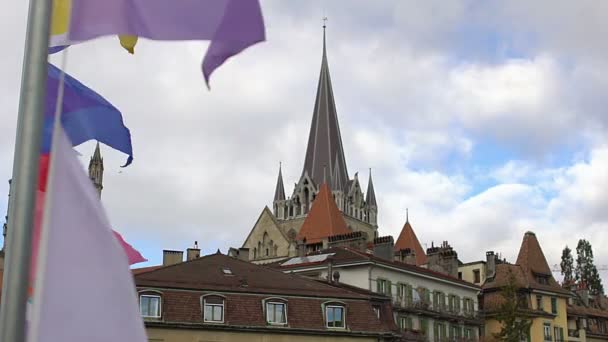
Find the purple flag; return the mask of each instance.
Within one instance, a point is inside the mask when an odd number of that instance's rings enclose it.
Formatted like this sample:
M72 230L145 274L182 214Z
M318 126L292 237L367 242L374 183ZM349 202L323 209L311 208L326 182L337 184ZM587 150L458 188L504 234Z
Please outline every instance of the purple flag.
M35 291L32 303L32 319L28 328L28 342L118 341L147 342L144 325L138 309L136 290L127 257L115 236L92 184L72 148L72 144L61 128L56 138L57 149L52 151L51 161L53 170L48 181L50 190L46 193L45 210L35 280Z
M211 44L204 59L202 68L205 79L208 85L211 73L227 59L252 45L265 40L265 32L263 18L258 0L105 0L101 1L83 0L72 0L72 10L69 37L69 41L83 41L106 35L132 35L157 40L210 40Z

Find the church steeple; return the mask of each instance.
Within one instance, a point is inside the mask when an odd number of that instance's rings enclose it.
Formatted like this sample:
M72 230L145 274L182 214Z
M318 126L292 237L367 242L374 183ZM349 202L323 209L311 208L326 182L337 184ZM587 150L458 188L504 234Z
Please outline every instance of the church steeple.
M281 163L280 165L279 172L275 191L274 200L275 201L280 201L285 200L285 193L283 180Z
M377 205L375 193L372 178L371 168L370 170L369 175L369 180L367 190L366 198L366 202L369 207L377 207Z
M330 173L337 172L340 177L334 177L339 179L343 182L342 187L346 189L346 182L349 180L339 126L335 102L332 87L328 63L326 48L325 25L323 27L323 48L322 61L313 115L305 159L304 167L302 173L307 172L317 186L323 183L324 169L325 166ZM335 189L338 185L332 184ZM334 184L337 181L333 179Z
M101 157L100 146L99 142L97 142L95 150L93 156L91 157L88 170L89 170L89 177L92 181L98 193L99 197L101 197L101 192L103 188L103 173L104 171L103 158Z

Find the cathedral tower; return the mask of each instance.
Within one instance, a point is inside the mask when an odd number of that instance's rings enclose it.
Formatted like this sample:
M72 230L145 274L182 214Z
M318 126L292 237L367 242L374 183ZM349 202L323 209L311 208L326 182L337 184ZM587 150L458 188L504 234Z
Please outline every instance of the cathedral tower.
M104 171L103 158L101 157L100 146L99 142L97 142L95 150L93 156L91 157L88 169L89 173L89 178L90 178L98 193L99 197L101 197L101 193L103 188L103 173Z
M303 244L319 243L328 240L329 235L342 234L346 232L360 237L367 242L373 242L377 235L377 205L371 173L366 194L362 190L357 173L350 179L347 167L329 69L326 41L326 29L324 24L321 67L306 151L301 175L290 196L286 196L281 166L279 168L272 208L265 207L241 247L249 250L249 259L257 263L265 263L296 255ZM317 197L321 201L313 213L318 212L312 217L308 216ZM321 208L334 208L330 211L331 215L320 215L325 212ZM341 222L335 230L327 222ZM327 201L336 202L329 207Z
M297 230L310 210L312 202L318 193L322 183L326 182L330 185L333 197L339 209L343 214L349 227L355 231L363 231L368 234L370 240L376 236L377 222L377 204L370 171L369 183L366 197L360 185L357 172L351 180L348 172L338 119L328 62L325 32L325 26L323 26L323 46L321 67L312 119L302 173L299 181L295 186L292 196L285 199L281 171L279 175L273 205L275 215L279 221L295 221L285 225Z

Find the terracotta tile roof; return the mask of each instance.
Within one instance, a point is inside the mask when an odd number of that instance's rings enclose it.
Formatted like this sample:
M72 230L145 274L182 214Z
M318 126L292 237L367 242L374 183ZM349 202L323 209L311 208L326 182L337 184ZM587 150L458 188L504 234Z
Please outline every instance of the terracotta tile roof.
M139 292L145 295L147 290L162 297L162 318L156 321L150 320L146 321L146 326L158 326L213 329L223 329L255 331L268 331L303 334L357 335L384 336L394 337L398 335L398 330L395 324L389 299L344 287L339 284L330 284L291 274L286 274L278 270L246 262L220 254L213 254L189 261L138 274L134 278ZM204 324L200 296L211 293L224 296L225 312L223 324ZM287 303L287 327L270 327L265 318L263 300L278 297ZM346 330L338 331L326 328L323 313L323 305L329 302L343 303L346 308ZM380 306L382 314L379 320L372 305Z
M520 265L508 264L505 263L501 264L497 264L496 269L495 276L491 278L487 278L483 285L482 284L482 289L487 290L500 289L508 284L510 275L509 276L510 271L515 277L517 286L521 288L528 288L529 284L527 278L524 273Z
M136 286L158 287L197 290L216 290L236 292L250 292L274 294L288 294L308 296L320 296L340 298L362 298L363 296L298 276L284 273L274 269L246 262L221 254L212 254L200 258L134 275Z
M328 185L325 183L321 185L319 192L314 200L310 211L304 221L297 236L298 241L305 238L307 243L316 243L327 237L335 235L350 233L352 232L348 227L334 200Z
M158 269L162 267L162 265L156 265L158 266L153 266L138 268L131 269L133 275L135 275L151 271Z
M395 244L394 249L396 251L398 251L406 249L410 249L415 252L416 258L416 265L419 266L424 264L428 261L425 253L413 229L408 220L406 222Z
M533 232L526 232L522 241L522 242L516 263L521 266L529 287L535 289L551 291L561 293L570 293L561 287L554 279L550 268L547 262L536 236ZM547 278L547 284L542 284L538 282L538 276Z
M586 307L581 305L569 305L567 308L568 315L582 316L589 317L587 316L596 317L608 318L608 311L590 307Z
M479 289L480 287L476 285L442 273L433 271L425 268L396 261L383 259L370 254L346 247L333 247L328 249L316 252L316 254L326 254L333 253L332 262L337 266L354 262L360 262L367 261L398 268L407 271L418 273L422 275L430 276L470 287ZM322 260L324 261L294 264L287 266L277 266L281 269L286 270L326 264L328 260Z

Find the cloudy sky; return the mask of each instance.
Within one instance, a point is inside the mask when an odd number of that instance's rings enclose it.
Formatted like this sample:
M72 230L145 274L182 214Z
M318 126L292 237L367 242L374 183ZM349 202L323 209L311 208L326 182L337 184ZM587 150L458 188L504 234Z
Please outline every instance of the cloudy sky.
M405 220L405 209L409 207L410 221L424 245L449 240L463 261L483 259L487 250L494 250L514 262L525 230L537 233L550 264L558 264L563 246L575 247L579 237L591 240L598 264L608 264L608 212L608 113L608 51L606 18L608 3L600 1L389 1L294 1L262 0L268 42L256 45L223 66L212 77L212 91L206 91L199 65L207 43L193 42L160 43L141 41L134 57L123 52L113 36L70 48L67 71L120 108L133 135L135 162L121 170L125 156L106 147L102 151L105 161L103 202L115 227L155 265L162 261L162 249L186 249L197 239L205 253L241 244L265 205L271 204L279 164L282 160L287 191L291 191L301 171L321 60L322 16L329 17L327 36L330 67L350 175L358 171L365 187L371 166L379 204L380 234L398 234ZM12 1L0 15L4 33L0 40L4 52L0 69L0 103L3 113L0 128L0 212L5 213L12 163L27 5L25 1ZM86 162L95 145L87 142L78 148Z

